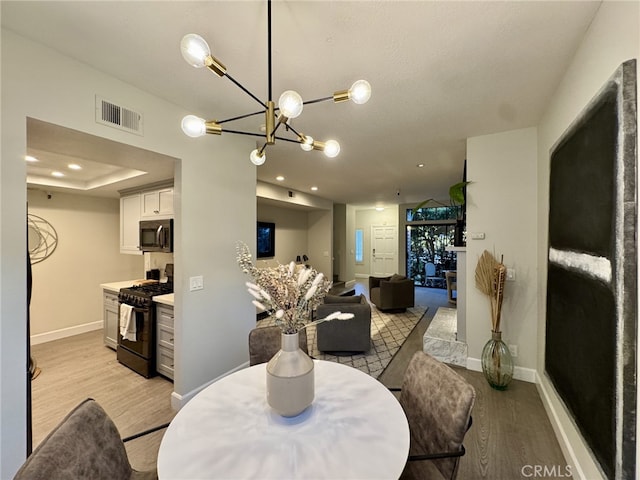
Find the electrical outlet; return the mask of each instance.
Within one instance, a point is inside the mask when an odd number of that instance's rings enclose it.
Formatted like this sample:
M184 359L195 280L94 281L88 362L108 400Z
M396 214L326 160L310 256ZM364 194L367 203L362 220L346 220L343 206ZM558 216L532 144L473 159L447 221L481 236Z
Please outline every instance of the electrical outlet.
M512 357L514 357L514 358L518 356L518 349L517 345L509 345L508 347Z
M506 275L506 280L509 281L515 281L516 277L516 274L515 269L509 268L507 268Z

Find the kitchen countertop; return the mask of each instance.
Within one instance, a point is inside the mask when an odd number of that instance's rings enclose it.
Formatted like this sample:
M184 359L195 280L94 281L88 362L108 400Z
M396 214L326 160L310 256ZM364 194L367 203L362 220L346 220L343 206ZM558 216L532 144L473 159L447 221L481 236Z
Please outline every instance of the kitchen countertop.
M125 281L106 283L99 285L104 290L106 290L114 292L118 292L122 288L126 288L136 284L140 280L129 280Z
M152 298L154 302L166 305L173 307L174 305L174 293L169 293L171 294L166 294L152 297Z

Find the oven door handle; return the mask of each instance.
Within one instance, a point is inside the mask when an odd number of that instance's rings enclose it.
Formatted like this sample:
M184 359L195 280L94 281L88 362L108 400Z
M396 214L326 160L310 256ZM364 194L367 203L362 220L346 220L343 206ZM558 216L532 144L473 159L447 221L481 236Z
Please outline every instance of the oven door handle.
M132 306L134 312L139 313L145 313L149 311L149 308L147 307L139 308L141 307L136 307ZM121 304L123 304L131 306L125 302L121 302Z

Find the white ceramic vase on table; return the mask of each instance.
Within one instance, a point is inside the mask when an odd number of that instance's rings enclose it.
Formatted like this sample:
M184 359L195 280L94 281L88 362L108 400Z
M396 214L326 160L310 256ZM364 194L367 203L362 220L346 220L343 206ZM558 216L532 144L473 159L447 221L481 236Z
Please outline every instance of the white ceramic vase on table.
M314 362L306 353L299 348L299 332L289 334L281 333L281 348L268 363L266 368L267 382L267 400L269 405L279 414L286 417L293 417L303 412L314 400Z

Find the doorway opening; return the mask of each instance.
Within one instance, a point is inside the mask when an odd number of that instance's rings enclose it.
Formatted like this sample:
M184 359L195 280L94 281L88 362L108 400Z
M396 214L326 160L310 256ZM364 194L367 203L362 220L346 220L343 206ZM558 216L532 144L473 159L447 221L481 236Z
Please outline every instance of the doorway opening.
M457 207L430 207L415 211L407 209L407 222L405 235L406 247L406 268L407 276L414 279L414 285L424 287L446 289L446 271L456 271L456 252L448 251L447 247L454 244L456 220L458 212Z

